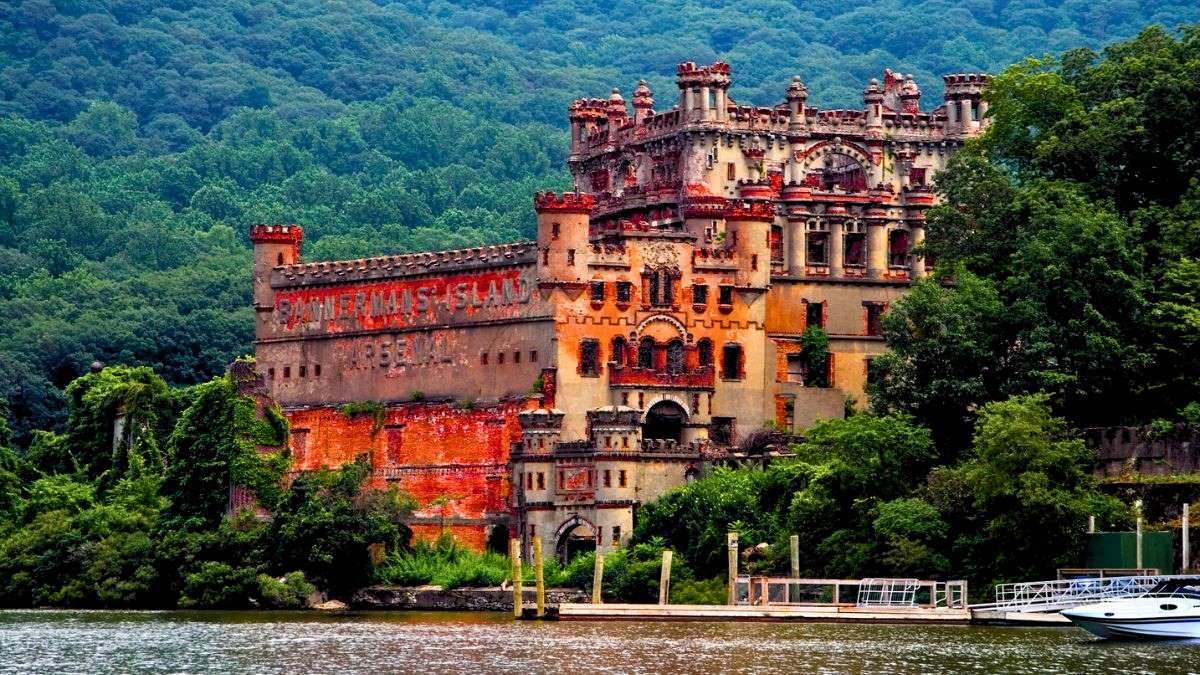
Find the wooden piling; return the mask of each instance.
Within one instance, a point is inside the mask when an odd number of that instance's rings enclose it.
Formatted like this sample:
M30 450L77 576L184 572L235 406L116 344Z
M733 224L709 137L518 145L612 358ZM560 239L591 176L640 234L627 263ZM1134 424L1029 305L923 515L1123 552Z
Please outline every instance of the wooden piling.
M1181 524L1182 534L1181 538L1182 542L1182 567L1181 572L1186 572L1190 567L1190 539L1189 535L1190 523L1190 504L1184 503L1182 511L1182 522Z
M672 550L664 550L662 556L659 593L659 605L668 605L672 556Z
M523 605L522 597L521 564L521 557L520 540L513 537L510 541L510 549L511 571L513 587L513 613L515 618L521 618Z
M738 532L727 532L728 561L728 572L727 577L728 589L727 604L732 605L736 604L736 586L738 567Z
M592 604L601 604L602 600L601 588L602 584L604 567L604 556L599 550L596 553L593 578L592 595Z
M799 568L799 539L798 535L790 535L791 578L795 579L799 578L800 573ZM789 584L787 602L793 602L799 600L799 587ZM793 599L793 587L796 592L796 597Z
M1143 529L1142 506L1142 501L1138 499L1135 503L1136 513L1137 511L1135 540L1136 550L1136 558L1135 567L1139 570L1143 568Z
M533 539L533 552L535 568L536 600L536 616L542 619L545 615L545 591L542 543L540 537L536 536Z

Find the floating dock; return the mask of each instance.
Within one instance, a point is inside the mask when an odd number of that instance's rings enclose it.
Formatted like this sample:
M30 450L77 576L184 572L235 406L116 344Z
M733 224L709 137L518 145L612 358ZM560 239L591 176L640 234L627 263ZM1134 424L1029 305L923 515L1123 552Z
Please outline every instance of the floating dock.
M826 604L776 606L726 605L595 604L563 604L558 607L557 618L561 620L596 620L743 621L881 623L964 624L971 621L970 609L958 609L917 607L872 607L838 606Z

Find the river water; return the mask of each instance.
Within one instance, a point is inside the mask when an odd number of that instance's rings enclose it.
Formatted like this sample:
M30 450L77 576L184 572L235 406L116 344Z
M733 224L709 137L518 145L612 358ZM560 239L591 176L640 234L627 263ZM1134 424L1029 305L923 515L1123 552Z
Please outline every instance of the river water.
M505 614L463 613L351 613L336 615L295 612L130 612L29 610L0 612L0 673L125 673L129 672L348 673L410 672L605 673L814 672L879 673L889 672L1054 673L1200 673L1200 643L1104 643L1075 628L1042 628L748 623L584 622L515 622Z

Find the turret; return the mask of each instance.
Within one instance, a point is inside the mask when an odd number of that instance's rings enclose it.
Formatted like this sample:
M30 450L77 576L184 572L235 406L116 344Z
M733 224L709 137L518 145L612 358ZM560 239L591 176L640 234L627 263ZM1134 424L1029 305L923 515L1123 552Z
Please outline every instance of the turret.
M649 117L653 114L653 108L654 102L651 91L644 80L639 80L638 84L633 93L632 104L634 111L634 116L635 124L642 124Z
M916 114L920 112L919 100L921 95L921 91L915 82L912 74L908 74L901 85L899 93L899 98L901 102L901 112L908 114Z
M727 91L731 81L729 63L717 62L709 66L699 66L692 61L677 65L677 85L680 90L680 104L681 118L685 121L720 122L725 120L727 112Z
M944 76L944 95L946 104L947 124L947 132L965 135L974 135L981 128L981 123L987 111L987 104L982 98L982 93L990 78L983 74L955 74Z
M770 279L770 230L775 218L774 204L769 201L740 201L730 203L725 212L726 241L729 247L733 249L739 268L739 280L743 285L765 289Z
M261 338L270 327L268 323L270 314L275 308L275 294L270 282L271 272L277 266L297 264L300 260L300 254L303 237L303 231L300 226L293 224L279 224L275 225L253 225L250 229L250 238L253 248L253 301L254 307L260 318L256 321L256 331Z
M879 80L872 78L863 93L864 110L867 129L875 129L877 130L882 128L882 111L884 96L883 90L879 86Z
M792 79L787 91L786 96L789 108L789 130L794 131L804 128L806 124L806 101L808 92L799 75L795 75Z
M589 235L590 215L595 205L595 198L589 194L569 192L560 195L553 192L535 193L534 205L538 221L538 282L543 283L579 283L587 274L587 259L589 248Z
M618 88L614 87L607 101L606 110L608 122L607 126L610 141L615 141L617 136L618 131L628 117L628 113L623 99Z

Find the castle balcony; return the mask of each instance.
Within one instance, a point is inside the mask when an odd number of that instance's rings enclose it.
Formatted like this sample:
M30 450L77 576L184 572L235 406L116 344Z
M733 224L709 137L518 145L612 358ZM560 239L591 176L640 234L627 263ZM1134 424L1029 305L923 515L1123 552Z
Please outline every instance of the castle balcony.
M647 368L633 367L609 367L609 386L626 387L696 389L694 388L715 389L715 369L710 365L682 372L672 372Z

